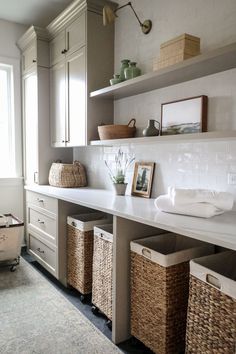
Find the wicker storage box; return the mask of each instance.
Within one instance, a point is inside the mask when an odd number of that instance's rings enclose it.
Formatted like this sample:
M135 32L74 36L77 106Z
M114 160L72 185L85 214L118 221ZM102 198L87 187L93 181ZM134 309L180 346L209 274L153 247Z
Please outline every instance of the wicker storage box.
M93 231L94 225L104 224L109 221L109 220L104 213L96 212L93 213L76 215L67 217L67 280L68 284L75 288L82 294L87 294L91 293L92 289L92 272L93 250Z
M184 351L188 297L189 281L189 260L197 256L201 256L214 252L214 247L203 242L191 239L177 234L167 233L131 242L131 334L156 353L161 354L175 354Z
M80 162L76 161L72 164L56 163L52 163L52 165L49 172L49 184L56 187L68 188L69 187L84 187L88 184L87 183L86 175L84 167Z
M103 313L108 317L108 319L112 320L112 270L113 248L113 228L112 224L110 224L94 228L94 243L93 266L93 274L92 297L92 303Z
M236 252L230 251L194 260L190 262L190 291L187 323L186 344L186 353L229 354L236 354L236 259Z
M157 70L177 63L182 61L193 57L200 54L200 38L185 33L179 36L164 43L160 47L160 56L157 60L156 57L153 62L153 70Z

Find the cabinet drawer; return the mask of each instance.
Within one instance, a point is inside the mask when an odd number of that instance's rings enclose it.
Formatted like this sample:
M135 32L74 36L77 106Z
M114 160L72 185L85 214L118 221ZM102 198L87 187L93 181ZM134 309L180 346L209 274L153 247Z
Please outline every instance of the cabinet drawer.
M79 16L79 18L74 21L71 25L66 28L66 48L67 50L66 54L70 54L72 53L81 47L85 45L86 37L85 39L86 34L85 29L85 13L83 13L83 14Z
M29 207L28 210L28 220L29 226L35 227L37 231L41 231L42 235L42 237L45 237L49 242L56 243L56 233L57 235L56 219L46 215L45 214L33 209L33 208Z
M27 201L27 203L30 203L47 211L49 211L55 214L57 214L57 203L58 203L57 199L53 198L37 193L29 191L28 190L26 195Z
M56 251L51 248L50 248L36 237L30 233L29 232L28 239L28 249L29 253L33 255L46 269L54 275L57 275L56 256Z
M29 47L23 52L22 57L22 71L23 73L30 69L32 66L36 65L37 51L36 47L36 43L35 43Z

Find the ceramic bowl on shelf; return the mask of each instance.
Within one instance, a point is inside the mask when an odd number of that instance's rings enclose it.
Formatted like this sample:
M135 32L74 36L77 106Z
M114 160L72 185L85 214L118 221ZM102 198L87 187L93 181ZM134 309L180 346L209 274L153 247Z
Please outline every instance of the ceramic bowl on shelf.
M120 74L114 74L112 79L110 79L110 85L112 85L122 82L121 77L120 79Z

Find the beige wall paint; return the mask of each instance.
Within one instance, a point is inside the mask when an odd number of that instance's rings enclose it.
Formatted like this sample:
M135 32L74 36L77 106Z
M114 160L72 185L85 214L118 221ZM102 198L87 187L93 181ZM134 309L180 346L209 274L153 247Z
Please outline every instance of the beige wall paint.
M121 58L127 58L137 61L144 73L152 70L152 60L159 52L160 43L185 32L201 37L201 51L205 52L236 41L236 4L235 0L197 0L178 0L174 1L158 0L133 0L132 4L142 20L150 18L153 22L153 29L147 36L143 35L135 18L128 7L119 11L116 21L115 48L115 72L119 71ZM121 146L126 153L136 154L136 161L156 161L156 170L153 182L153 189L152 198L166 192L169 185L191 188L210 188L228 191L236 196L236 186L228 186L228 172L236 173L236 141L204 142ZM148 119L160 119L160 113L161 103L202 94L209 95L208 131L236 129L236 69L228 71L184 83L116 101L114 109L116 123L126 123L134 116L137 120L138 134L140 135ZM88 148L75 149L75 158L84 163L87 167L90 184L97 187L112 189L112 184L108 176L104 163L104 159L113 162L117 148L106 148L92 147ZM130 191L133 172L131 168L126 179L129 183L128 194ZM127 2L123 0L118 3L123 4Z

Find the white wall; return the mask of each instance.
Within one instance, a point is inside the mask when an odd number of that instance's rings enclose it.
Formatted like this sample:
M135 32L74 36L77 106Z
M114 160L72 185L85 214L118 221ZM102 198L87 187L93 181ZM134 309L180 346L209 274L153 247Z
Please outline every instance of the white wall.
M23 181L20 177L15 179L0 179L0 213L12 213L20 218L23 218ZM16 42L21 35L26 31L26 27L22 25L2 20L0 20L0 57L3 58L3 57L12 59L20 61L20 52L16 45ZM20 98L21 94L20 89L20 83L18 89L15 93L16 101L20 102ZM21 150L21 141L18 147L18 151ZM21 127L18 123L18 134ZM17 77L18 81L20 80L20 77ZM17 109L21 110L20 107ZM19 138L21 135L19 133ZM20 76L20 73L17 74Z
M152 71L152 59L159 54L159 46L163 42L185 32L201 37L201 50L204 52L236 41L236 28L235 24L236 12L236 0L227 0L223 2L219 0L178 0L174 1L156 0L132 0L133 5L142 20L150 18L153 22L153 28L149 35L143 35L135 18L128 7L119 11L119 16L116 21L115 54L115 72L119 71L121 58L127 58L137 61L143 72ZM179 143L145 145L122 147L129 153L135 153L137 161L156 161L156 171L153 184L153 197L166 192L168 185L174 185L180 187L205 188L213 188L219 190L228 190L236 196L236 187L227 185L228 172L236 172L236 141ZM236 69L224 72L184 83L132 97L116 101L114 110L116 123L126 123L134 116L137 120L137 126L140 132L147 124L147 120L152 118L160 120L160 109L161 103L202 94L209 95L208 131L236 129ZM116 148L91 147L87 149L75 149L75 157L86 165L91 186L103 188L112 188L104 163L104 159L113 161ZM128 181L132 180L132 171L129 172ZM122 0L120 4L127 2Z

